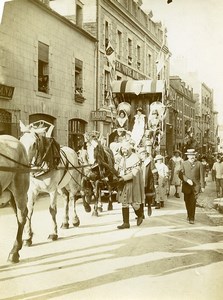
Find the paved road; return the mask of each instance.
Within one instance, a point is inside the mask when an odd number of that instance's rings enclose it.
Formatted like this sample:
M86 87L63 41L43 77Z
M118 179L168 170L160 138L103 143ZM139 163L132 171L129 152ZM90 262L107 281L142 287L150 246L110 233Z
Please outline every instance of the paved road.
M126 230L117 230L116 226L121 223L121 206L116 202L113 211L105 211L98 217L93 217L85 212L80 202L78 205L77 210L81 220L80 228L71 228L67 230L59 229L59 239L55 242L47 241L50 219L47 207L49 203L47 197L42 197L36 204L33 219L33 229L35 233L32 247L22 249L20 253L21 257L21 263L13 265L6 262L15 234L15 219L9 206L0 210L0 234L1 238L0 249L0 299L71 299L86 300L90 299L127 300L149 299L156 300L198 300L222 299L223 257L223 226L214 226L208 217L215 192L214 186L209 178L205 193L201 195L201 201L207 208L197 208L196 224L192 225L187 223L185 210L182 195L180 200L170 196L165 207L159 210L153 209L152 217L147 217L141 226L137 228L134 213L131 211L131 228ZM62 221L61 213L62 201L58 202L58 225Z

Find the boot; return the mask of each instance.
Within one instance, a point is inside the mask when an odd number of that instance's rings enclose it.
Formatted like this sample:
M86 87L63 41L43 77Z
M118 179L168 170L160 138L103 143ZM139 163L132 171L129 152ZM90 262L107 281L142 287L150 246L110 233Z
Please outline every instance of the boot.
M155 208L156 209L160 209L161 208L161 204L159 203L158 202Z
M123 224L116 227L119 229L125 229L130 228L129 219L129 207L126 207L122 208Z
M143 215L140 207L138 210L135 210L134 208L135 214L136 214L138 218L137 219L137 226L140 226L143 221Z
M151 205L152 204L148 203L147 208L147 212L148 216L151 216L152 214L152 210Z
M141 203L140 205L141 213L143 217L143 219L145 219L144 210L144 203Z
M164 207L164 201L161 201L160 204L161 207Z

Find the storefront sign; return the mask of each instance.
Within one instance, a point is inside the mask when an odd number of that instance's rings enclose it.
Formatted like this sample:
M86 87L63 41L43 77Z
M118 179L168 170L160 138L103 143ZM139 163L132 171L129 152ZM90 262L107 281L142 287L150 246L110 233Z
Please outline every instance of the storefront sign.
M107 116L107 115L106 111L93 111L91 112L92 120L93 121L105 121Z
M141 80L145 79L145 76L142 75L136 71L129 67L123 64L118 61L116 61L115 68L115 69L123 74L132 78L136 80Z
M14 87L4 85L0 84L0 98L7 99L7 100L11 100L13 96L14 91Z

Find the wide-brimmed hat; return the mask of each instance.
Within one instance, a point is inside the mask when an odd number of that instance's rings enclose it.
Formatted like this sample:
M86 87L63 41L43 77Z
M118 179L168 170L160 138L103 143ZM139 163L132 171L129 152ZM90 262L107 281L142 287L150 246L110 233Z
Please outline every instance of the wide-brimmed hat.
M187 149L187 152L184 154L189 155L195 155L198 153L194 150L196 149Z
M163 160L163 156L159 154L157 155L156 155L154 159L155 161L159 160Z

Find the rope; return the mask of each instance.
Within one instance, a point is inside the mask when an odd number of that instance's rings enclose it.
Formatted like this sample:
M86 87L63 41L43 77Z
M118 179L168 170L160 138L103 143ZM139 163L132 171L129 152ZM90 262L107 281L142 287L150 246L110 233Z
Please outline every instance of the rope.
M27 168L30 168L30 166L19 162L1 153L0 152L0 156L1 156L13 162L17 163L17 164Z

